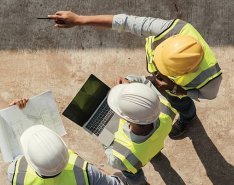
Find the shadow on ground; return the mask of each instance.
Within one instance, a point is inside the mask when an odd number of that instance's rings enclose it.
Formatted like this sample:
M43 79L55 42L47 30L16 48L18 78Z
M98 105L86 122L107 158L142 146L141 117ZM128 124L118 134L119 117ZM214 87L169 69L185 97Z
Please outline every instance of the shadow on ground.
M191 124L193 124L189 130L184 136L178 139L182 139L186 137L190 138L197 154L205 169L208 177L213 185L233 185L234 179L234 167L230 164L229 164L218 150L212 141L207 134L199 118L198 118ZM170 164L170 162L162 152L160 155L154 157L151 161L151 163L156 171L159 173L166 185L185 185L185 183L178 173L174 170Z
M193 121L192 125L187 133L181 138L178 139L181 139L187 137L191 139L193 145L196 152L206 171L208 177L212 183L214 185L232 185L234 181L234 167L230 164L229 164L218 150L210 138L207 134L199 118L198 118Z
M156 171L158 172L166 185L186 185L182 178L179 175L172 167L170 164L170 162L166 156L162 153L160 153L160 154L156 156L151 160L151 164L152 164L155 170Z

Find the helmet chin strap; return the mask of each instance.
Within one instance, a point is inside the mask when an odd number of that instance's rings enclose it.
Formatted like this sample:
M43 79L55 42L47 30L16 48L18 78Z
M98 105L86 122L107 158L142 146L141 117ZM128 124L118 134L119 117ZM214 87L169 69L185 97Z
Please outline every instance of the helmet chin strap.
M61 171L59 174L52 176L46 176L40 175L37 171L36 173L37 175L44 179L54 178L55 177L59 175L60 175Z

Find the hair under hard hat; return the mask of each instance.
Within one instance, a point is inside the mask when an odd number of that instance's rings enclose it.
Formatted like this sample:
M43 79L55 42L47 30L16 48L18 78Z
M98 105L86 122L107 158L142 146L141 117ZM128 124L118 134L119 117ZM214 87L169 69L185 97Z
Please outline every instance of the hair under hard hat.
M36 125L27 129L22 135L20 139L23 150L24 155L27 161L31 168L37 172L40 176L46 176L48 177L57 175L62 172L66 165L67 165L69 156L67 148L61 137L53 131L42 125Z
M144 84L140 83L132 83L128 84L120 84L112 88L110 92L109 93L107 101L108 101L108 104L112 110L122 118L132 123L143 125L149 124L155 122L153 121L157 120L160 113L159 104L160 100L159 100L158 96L154 90Z
M204 53L201 44L194 38L190 36L179 35L175 35L175 36L170 37L157 46L154 52L154 61L157 68L160 72L161 73L166 76L181 76L188 73L196 71L203 58Z

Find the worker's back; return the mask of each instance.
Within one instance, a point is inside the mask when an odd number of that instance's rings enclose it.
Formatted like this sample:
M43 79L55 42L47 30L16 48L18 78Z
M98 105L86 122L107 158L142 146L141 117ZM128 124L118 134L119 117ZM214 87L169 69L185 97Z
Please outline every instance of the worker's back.
M49 177L42 177L37 174L28 164L24 156L17 160L15 173L14 176L13 181L13 185L19 185L17 184L24 185L63 185L67 184L72 185L82 184L89 185L88 181L87 174L86 170L87 162L85 161L76 154L70 150L69 151L69 158L68 162L66 166L62 172L55 176Z

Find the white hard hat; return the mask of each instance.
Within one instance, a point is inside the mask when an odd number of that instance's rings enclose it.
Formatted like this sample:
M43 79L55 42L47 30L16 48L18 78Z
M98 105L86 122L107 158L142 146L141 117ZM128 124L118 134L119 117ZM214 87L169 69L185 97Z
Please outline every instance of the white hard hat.
M42 125L36 125L27 129L22 135L20 139L24 155L28 163L39 175L48 177L57 175L61 172L62 172L66 165L67 165L69 157L68 152L66 145L60 136L53 131Z
M132 123L143 125L149 124L154 122L158 117L160 113L159 104L160 101L157 94L156 94L154 90L144 84L140 83L132 83L128 84L120 84L112 88L108 95L108 104L111 109L117 114L121 117L128 121Z

